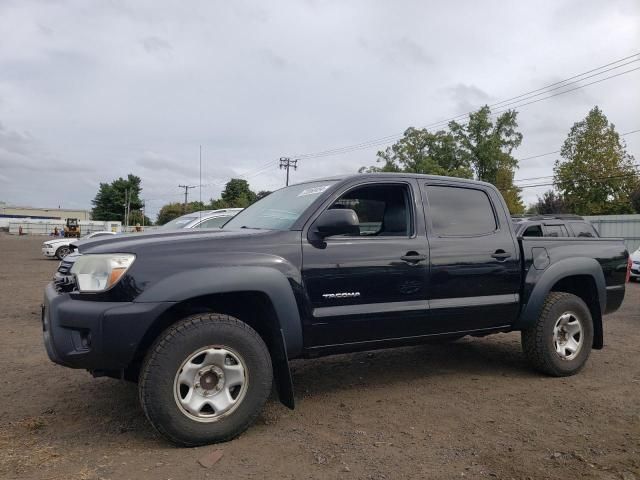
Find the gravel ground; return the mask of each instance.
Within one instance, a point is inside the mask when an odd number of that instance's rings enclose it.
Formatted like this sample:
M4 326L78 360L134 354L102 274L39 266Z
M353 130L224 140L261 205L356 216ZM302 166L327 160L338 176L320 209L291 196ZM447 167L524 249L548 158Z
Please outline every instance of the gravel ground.
M256 424L235 441L215 446L187 449L175 448L156 435L142 414L134 384L107 379L93 379L87 372L58 367L49 361L42 345L39 308L44 287L58 263L41 257L39 248L43 239L0 235L1 269L0 281L0 478L67 479L347 478L361 479L432 478L503 478L507 479L578 478L640 480L640 284L630 284L621 311L606 317L604 350L593 352L585 369L577 376L561 379L544 377L531 371L522 357L518 334L504 334L483 338L466 338L450 345L429 345L292 362L297 408L291 412L272 398ZM219 448L224 456L211 468L203 468L197 460Z

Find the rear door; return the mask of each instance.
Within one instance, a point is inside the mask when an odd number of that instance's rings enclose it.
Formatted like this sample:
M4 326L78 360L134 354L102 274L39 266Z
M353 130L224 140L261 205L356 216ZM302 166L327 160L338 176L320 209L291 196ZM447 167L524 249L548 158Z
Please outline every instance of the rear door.
M521 272L519 251L508 215L498 194L492 189L468 183L448 184L435 182L424 184L425 197L425 219L430 247L430 274L427 288L430 311L430 324L433 333L489 329L511 324L516 317L519 309L519 293Z

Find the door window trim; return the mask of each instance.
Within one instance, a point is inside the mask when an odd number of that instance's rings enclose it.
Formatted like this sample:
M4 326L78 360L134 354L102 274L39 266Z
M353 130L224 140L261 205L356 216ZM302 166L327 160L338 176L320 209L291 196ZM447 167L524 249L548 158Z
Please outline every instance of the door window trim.
M348 185L333 192L331 196L311 217L305 226L304 235L308 237L308 231L319 216L338 200L339 198L353 190L367 186L394 185L402 186L406 189L410 218L409 217L411 231L409 235L387 236L350 236L344 235L327 237L323 240L327 243L332 243L348 241L365 241L369 240L386 241L391 241L401 239L417 239L416 203L422 196L416 196L414 187L410 181L406 180L368 180L363 182Z

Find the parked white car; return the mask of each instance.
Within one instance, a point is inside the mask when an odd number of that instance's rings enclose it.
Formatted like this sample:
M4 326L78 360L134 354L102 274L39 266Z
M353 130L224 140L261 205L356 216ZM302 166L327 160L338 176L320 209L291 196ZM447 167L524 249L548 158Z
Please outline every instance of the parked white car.
M630 272L630 280L637 280L640 276L640 247L634 251L631 255L632 264Z
M57 238L50 240L44 242L42 246L42 252L45 257L52 258L54 257L60 260L70 253L70 244L78 240L78 239L71 237L67 238ZM115 235L115 232L105 231L99 231L88 234L80 239L86 239L105 236Z
M242 210L242 208L230 208L226 209L210 210L190 213L174 219L159 227L164 230L174 230L200 228L220 228L229 220Z

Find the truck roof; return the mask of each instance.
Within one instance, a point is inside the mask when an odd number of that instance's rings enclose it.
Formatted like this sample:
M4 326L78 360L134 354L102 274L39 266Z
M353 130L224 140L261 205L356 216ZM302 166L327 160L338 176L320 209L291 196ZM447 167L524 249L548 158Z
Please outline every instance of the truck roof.
M307 180L302 182L297 182L300 184L322 181L344 181L353 179L370 177L385 178L411 178L425 180L453 181L461 183L466 183L476 185L488 186L495 189L494 185L487 182L476 180L457 177L410 173L378 172L372 173L363 173L340 175L319 178Z

